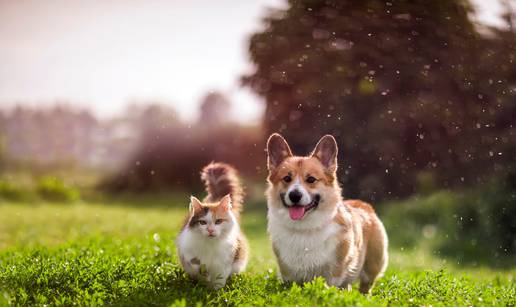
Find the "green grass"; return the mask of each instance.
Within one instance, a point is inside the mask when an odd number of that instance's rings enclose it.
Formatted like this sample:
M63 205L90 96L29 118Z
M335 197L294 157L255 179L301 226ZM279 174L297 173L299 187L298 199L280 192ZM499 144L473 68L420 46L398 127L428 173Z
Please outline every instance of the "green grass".
M516 306L516 282L514 269L498 270L485 267L471 269L459 266L448 260L439 258L423 248L406 249L392 248L390 266L385 277L380 279L371 296L363 296L356 289L350 292L327 286L320 279L304 285L284 284L277 280L275 263L266 233L265 204L256 204L243 214L243 227L250 241L252 254L247 272L232 279L222 290L214 291L203 288L189 280L178 265L174 240L186 212L185 197L98 201L70 204L41 203L37 204L0 203L0 304L27 305L171 305L180 306L197 304L244 305L379 305L497 305Z

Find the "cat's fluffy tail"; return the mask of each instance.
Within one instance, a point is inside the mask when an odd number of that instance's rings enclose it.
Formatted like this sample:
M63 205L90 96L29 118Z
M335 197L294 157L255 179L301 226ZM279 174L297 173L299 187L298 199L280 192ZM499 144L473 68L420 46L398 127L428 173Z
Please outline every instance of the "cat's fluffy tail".
M242 209L244 194L244 192L236 169L229 165L224 163L213 162L202 169L201 178L205 185L208 195L205 200L209 202L216 202L226 195L230 195L232 202L232 210L238 215Z

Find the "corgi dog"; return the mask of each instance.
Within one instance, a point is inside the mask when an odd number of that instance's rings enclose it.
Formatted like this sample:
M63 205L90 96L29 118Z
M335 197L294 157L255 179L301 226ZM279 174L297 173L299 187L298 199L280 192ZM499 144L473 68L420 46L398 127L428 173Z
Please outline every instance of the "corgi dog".
M309 281L319 276L323 277L328 285L350 289L353 282L360 279L359 290L363 293L369 293L375 281L384 274L388 260L387 248L388 244L387 235L383 225L370 205L359 200L344 200L341 195L341 190L337 181L337 144L333 136L329 135L322 137L309 156L294 156L284 138L278 134L272 134L267 143L268 169L268 188L266 192L268 208L268 230L282 279L300 283Z
M201 177L205 184L208 194L202 202L195 197L191 196L188 215L184 225L176 241L178 254L182 267L190 277L214 289L218 289L224 286L231 275L240 273L245 269L248 259L248 249L246 239L239 226L239 217L243 202L243 191L235 169L227 164L219 163L211 163L202 170Z

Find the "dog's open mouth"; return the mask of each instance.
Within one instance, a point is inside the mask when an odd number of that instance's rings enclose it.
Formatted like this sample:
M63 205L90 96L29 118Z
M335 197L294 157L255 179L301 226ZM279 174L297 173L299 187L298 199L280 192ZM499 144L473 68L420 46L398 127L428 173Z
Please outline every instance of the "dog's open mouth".
M320 200L320 196L319 195L315 195L312 199L311 203L305 206L296 205L292 206L287 206L287 207L289 211L290 218L293 220L298 220L302 219L305 215L307 213L315 209L318 205Z

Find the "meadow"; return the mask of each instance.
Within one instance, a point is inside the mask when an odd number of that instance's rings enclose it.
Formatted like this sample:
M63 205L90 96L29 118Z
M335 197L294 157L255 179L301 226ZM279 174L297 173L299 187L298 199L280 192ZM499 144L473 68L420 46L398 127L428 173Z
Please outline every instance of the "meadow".
M248 269L243 275L234 277L222 290L213 291L196 284L187 277L178 264L174 243L174 239L180 228L187 208L186 195L179 193L172 196L101 198L70 203L42 201L30 203L8 201L0 203L0 305L132 305L180 306L193 305L295 305L299 306L332 305L362 305L369 306L404 305L410 306L485 305L515 306L516 302L515 268L492 268L480 265L473 267L461 266L449 259L438 257L422 244L410 249L391 247L389 268L385 276L379 280L371 295L365 297L354 288L351 292L327 286L321 279L302 285L282 283L277 279L275 262L266 233L265 204L259 201L249 205L243 215L243 228L248 237L252 252ZM407 230L393 229L387 221L387 230L391 235Z
M0 1L0 275L0 306L265 306L516 306L516 0L368 1L336 0L272 0L242 1L232 7L211 1L186 5L178 1ZM389 235L389 267L369 295L327 286L321 278L302 285L281 282L267 233L264 179L267 175L267 136L281 132L295 154L310 154L323 134L332 134L339 146L337 179L346 196L372 201ZM223 161L237 168L248 193L241 223L252 249L248 268L219 291L209 290L189 279L179 265L174 240L183 224L191 192L202 190L198 172L210 161Z

